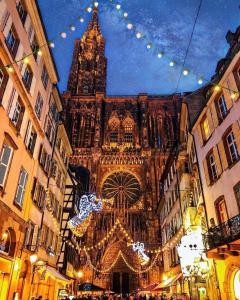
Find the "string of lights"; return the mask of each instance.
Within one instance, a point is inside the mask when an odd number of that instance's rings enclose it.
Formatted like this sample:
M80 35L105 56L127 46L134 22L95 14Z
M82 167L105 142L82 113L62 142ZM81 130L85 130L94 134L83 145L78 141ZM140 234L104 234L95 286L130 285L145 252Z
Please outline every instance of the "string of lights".
M111 265L108 268L104 269L100 269L93 265L91 261L91 259L86 249L84 249L87 259L88 265L92 268L99 273L105 274L110 272L111 269L114 268L120 257L122 258L127 267L135 273L141 274L149 271L153 268L159 256L159 253L156 254L151 264L145 269L141 270L140 268L138 269L135 268L131 265L129 263L123 254L121 250L118 253L118 254Z
M127 11L123 10L122 5L118 3L113 0L109 0L109 2L118 12L121 19L123 19L126 24L126 28L134 33L135 37L139 40L145 41L146 45L146 49L149 50L154 48L157 49L157 57L161 60L164 56L168 61L169 67L173 67L178 66L181 68L181 72L180 76L187 76L191 73L194 74L194 71L189 69L190 68L185 67L186 59L186 55L183 63L179 62L176 61L166 56L168 55L163 51L158 49L160 47L151 41L150 43L147 38L147 35L143 33L138 30L136 25L129 18L129 14ZM236 99L239 95L238 91L231 89L230 88L220 84L213 81L210 81L202 76L197 75L195 74L198 79L197 81L200 86L204 83L208 85L212 85L214 89L214 91L227 90L232 93L231 94L232 99ZM201 6L202 1L200 1L200 4L198 8L197 19ZM187 56L188 51L188 49L186 54ZM178 81L180 82L181 77ZM195 29L195 24L194 27Z
M42 56L44 53L44 48L47 47L51 48L55 48L55 43L59 38L66 39L67 37L67 31L74 32L76 29L76 25L78 22L82 23L86 22L85 21L83 17L85 15L81 15L76 18L74 18L73 22L64 28L64 30L57 34L51 39L46 43L44 43L40 45L34 50L33 51L26 54L17 60L15 60L11 63L3 66L0 70L4 68L10 73L14 73L14 66L18 65L19 62L24 62L22 63L28 64L29 62L29 58L37 54L38 56ZM92 5L95 5L97 8L98 4L99 3L92 1L91 5L87 6L83 9L83 13L91 13L92 11Z

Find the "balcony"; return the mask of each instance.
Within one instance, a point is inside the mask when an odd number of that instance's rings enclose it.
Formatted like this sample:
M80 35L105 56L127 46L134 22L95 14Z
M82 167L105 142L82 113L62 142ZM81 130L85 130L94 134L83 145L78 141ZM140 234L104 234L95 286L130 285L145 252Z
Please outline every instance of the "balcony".
M205 235L205 239L207 248L212 249L231 243L239 239L240 239L240 215L238 215L219 225L213 228L209 229L208 233Z

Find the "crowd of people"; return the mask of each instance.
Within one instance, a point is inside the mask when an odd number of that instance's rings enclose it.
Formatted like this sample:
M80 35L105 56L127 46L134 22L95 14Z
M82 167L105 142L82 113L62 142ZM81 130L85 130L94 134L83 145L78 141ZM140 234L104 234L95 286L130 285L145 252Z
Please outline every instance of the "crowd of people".
M178 299L185 300L189 300L189 298L187 294L186 295L182 295L181 298L177 297L176 295L168 296L164 294L160 295L148 294L128 294L124 295L118 294L104 294L100 296L92 295L83 295L72 298L73 297L64 299L67 300L180 300Z

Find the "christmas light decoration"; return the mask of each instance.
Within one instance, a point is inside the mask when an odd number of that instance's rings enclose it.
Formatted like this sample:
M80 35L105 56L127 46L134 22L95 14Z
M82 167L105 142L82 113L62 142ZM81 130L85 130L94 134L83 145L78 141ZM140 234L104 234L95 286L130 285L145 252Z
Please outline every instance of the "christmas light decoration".
M80 198L79 207L79 211L78 215L69 220L68 223L69 228L73 231L73 233L79 236L82 236L85 232L87 228L89 225L90 221L89 217L91 213L95 211L98 212L102 210L102 208L103 204L101 199L97 200L96 196L97 195L93 193L88 195L84 195Z
M145 248L144 243L142 243L138 241L139 242L133 243L132 248L135 253L136 251L138 255L142 266L143 265L144 265L149 262L149 258L145 253Z

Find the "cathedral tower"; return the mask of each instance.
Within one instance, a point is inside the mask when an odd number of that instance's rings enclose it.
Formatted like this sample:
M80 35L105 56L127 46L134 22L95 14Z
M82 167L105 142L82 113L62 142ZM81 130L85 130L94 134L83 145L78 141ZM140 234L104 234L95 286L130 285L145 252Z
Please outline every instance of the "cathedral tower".
M69 132L73 149L73 153L70 162L78 177L85 170L85 174L89 174L89 192L96 192L98 197L111 203L108 207L104 207L102 211L94 214L83 237L78 237L81 260L78 259L79 252L74 255L79 264L78 268L83 270L86 275L85 280L92 281L96 284L112 289L118 293L128 293L130 288L135 289L146 280L153 283L158 280L161 258L156 249L160 246L159 221L156 217L156 210L160 193L160 186L159 181L166 160L170 152L178 131L177 120L180 103L178 95L162 96L142 94L134 96L106 96L106 77L107 61L105 57L105 42L99 25L97 8L95 8L87 29L82 38L75 41L75 46L68 84L68 90L64 95L65 119ZM149 264L155 263L148 271L144 272L150 266L142 266L137 255L129 244L129 239L144 242L150 258ZM77 206L76 199L72 206ZM103 271L108 270L106 275ZM67 249L66 253L72 249Z
M105 41L101 32L99 24L98 15L98 11L95 6L93 13L91 21L89 23L88 27L83 36L80 40L75 40L75 46L73 56L72 64L69 77L68 84L68 90L71 91L72 95L94 95L98 92L105 93L106 91L106 71L107 61L105 57Z

